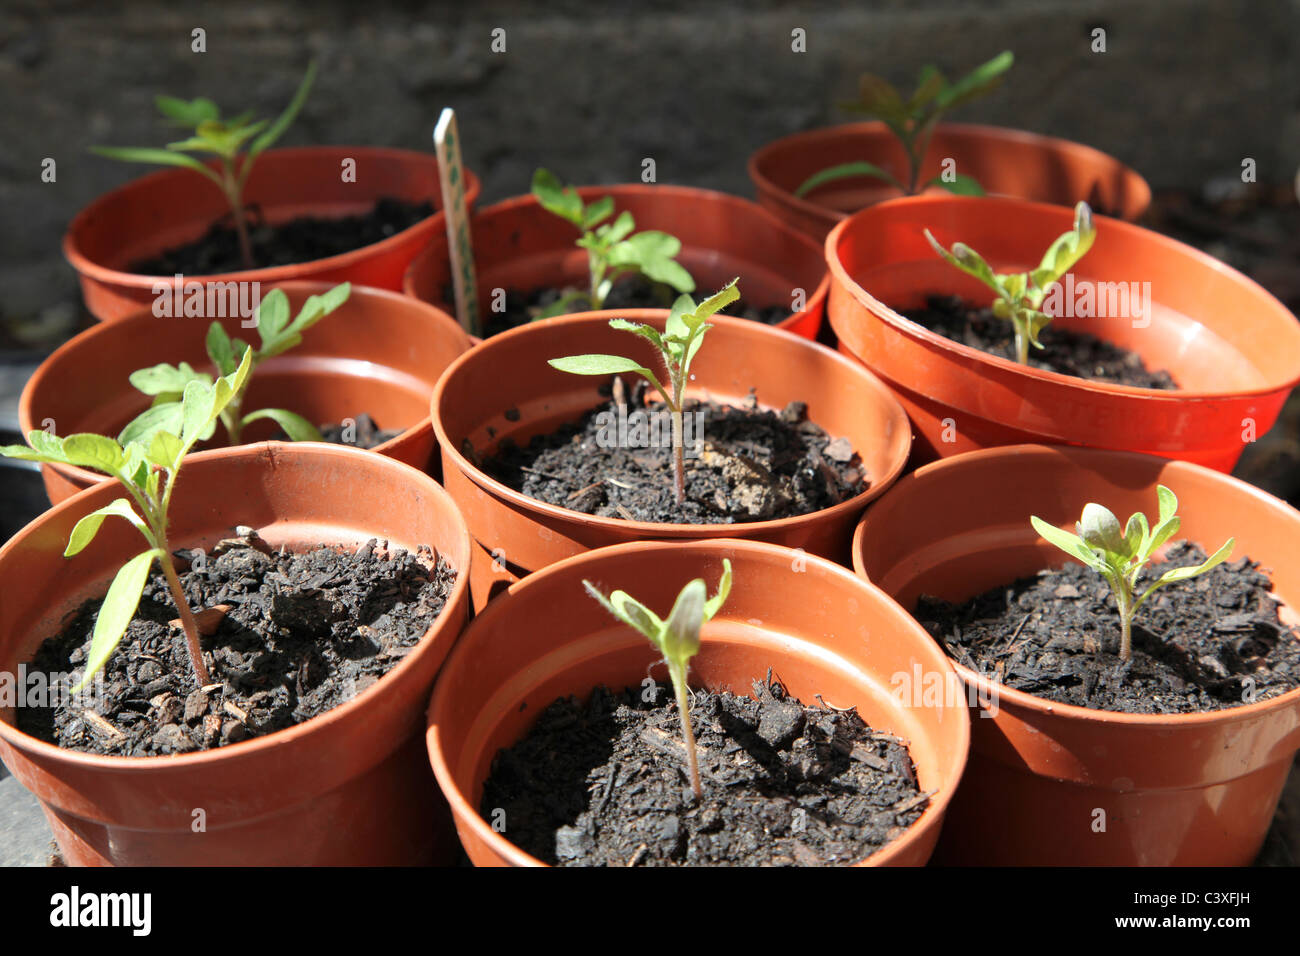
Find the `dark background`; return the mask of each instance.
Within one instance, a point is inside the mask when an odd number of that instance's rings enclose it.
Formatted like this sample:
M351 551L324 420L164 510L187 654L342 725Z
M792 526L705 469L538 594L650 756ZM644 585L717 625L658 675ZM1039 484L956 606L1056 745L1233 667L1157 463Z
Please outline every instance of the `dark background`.
M570 182L597 183L635 180L643 157L655 158L659 181L714 187L752 197L744 165L751 151L783 134L850 119L834 105L855 93L855 76L868 69L907 86L925 62L959 74L1008 47L1018 58L1002 90L953 114L955 119L1017 127L1086 142L1136 167L1154 186L1198 188L1217 177L1238 178L1243 157L1256 158L1260 182L1290 182L1300 161L1300 0L982 0L662 3L598 2L381 3L261 0L204 3L4 0L0 25L0 319L13 347L60 339L78 319L74 277L58 249L70 217L99 194L149 170L90 155L93 144L160 146L169 138L152 105L153 95L211 96L229 115L247 109L272 117L287 103L309 58L317 57L322 71L303 112L280 144L355 143L431 149L431 130L442 106L457 108L467 163L482 177L486 202L525 192L534 166L545 165ZM39 181L44 157L57 160L57 183ZM1107 52L1091 52L1091 29L1107 29ZM791 29L807 30L807 53L791 52ZM491 30L506 29L507 53L491 53ZM191 52L191 29L206 29L207 53Z

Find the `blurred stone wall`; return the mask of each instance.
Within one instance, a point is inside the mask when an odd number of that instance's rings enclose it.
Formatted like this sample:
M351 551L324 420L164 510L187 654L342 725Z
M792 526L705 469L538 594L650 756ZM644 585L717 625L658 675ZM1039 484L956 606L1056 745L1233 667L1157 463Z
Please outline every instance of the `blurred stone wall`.
M959 73L1009 46L1018 60L1002 90L954 116L1083 140L1136 166L1156 186L1195 186L1217 176L1238 176L1243 157L1255 157L1260 181L1289 181L1300 161L1300 0L983 0L838 0L785 4L762 0L664 4L613 2L364 3L341 0L229 0L210 3L5 0L0 19L0 317L26 319L76 301L75 282L58 249L68 219L94 196L145 171L88 155L91 144L162 145L167 134L154 117L153 94L209 95L230 112L248 107L272 115L288 100L309 57L318 57L323 71L303 114L282 143L369 143L428 149L433 122L445 104L458 109L467 163L482 176L488 202L525 191L533 167L544 164L572 182L611 182L637 179L644 157L655 158L659 181L704 185L752 196L744 165L753 149L784 134L847 119L833 104L853 94L857 74L867 68L904 83L927 61ZM41 183L41 162L49 156L57 161L57 182ZM1092 30L1106 30L1106 52L1092 52ZM206 32L206 53L190 49L195 27ZM806 52L791 51L795 28L806 30ZM505 29L505 53L490 49L495 28Z

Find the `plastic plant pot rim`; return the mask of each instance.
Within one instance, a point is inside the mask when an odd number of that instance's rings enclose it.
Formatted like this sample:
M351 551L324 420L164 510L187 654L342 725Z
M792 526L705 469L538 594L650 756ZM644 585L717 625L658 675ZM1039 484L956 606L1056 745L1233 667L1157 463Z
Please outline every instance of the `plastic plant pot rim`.
M748 176L757 187L784 194L784 201L810 216L834 216L843 220L851 217L854 213L843 213L797 195L772 181L759 169L773 153L783 147L788 148L793 140L805 138L807 147L815 147L820 139L835 138L860 132L865 134L885 131L885 125L880 120L838 124L793 134L770 142L751 155L747 164ZM1093 162L1124 164L1104 151L1083 143L1014 128L985 124L942 122L935 129L962 135L983 136L1027 146L1062 151ZM1145 188L1143 207L1149 206L1151 191L1146 179L1134 170L1134 174Z
M1137 396L1152 401L1174 404L1225 398L1267 396L1300 384L1300 369L1292 378L1248 389L1212 391L1161 390L1098 382L1026 366L953 341L909 320L867 292L847 271L838 254L840 241L844 232L860 217L872 214L874 210L903 203L942 205L954 202L971 202L1028 207L1041 214L1059 217L1068 212L1067 207L1006 197L911 196L888 200L854 214L836 225L827 236L825 246L828 268L834 280L898 333L966 360L990 365L1008 373L1101 394ZM1107 230L1125 232L1140 236L1143 241L1188 257L1202 267L1219 273L1263 296L1281 312L1290 312L1277 298L1243 273L1195 248L1137 225L1097 214L1093 219ZM1300 324L1295 334L1300 336ZM832 311L828 306L828 319Z
M80 349L85 341L107 334L110 327L119 322L130 321L150 313L147 308L119 319L100 321L62 344L44 360L42 364L51 363L64 357L75 348ZM431 424L428 415L383 443L362 450L388 457L387 452ZM112 479L102 473L81 467L63 464L52 464L53 468L78 483L89 486ZM18 406L18 420L24 442L29 431L37 428L31 409L31 391L25 387L20 395ZM340 284L307 279L278 282L273 287L287 291L323 292ZM361 289L368 297L391 300L405 309L411 298L399 292L371 287L353 285L353 293ZM454 319L430 303L419 303L445 316L455 325ZM324 444L339 448L339 443L319 442L299 442L295 444ZM241 445L207 450L204 454L214 451L230 451L232 447L245 447Z
M271 283L293 280L305 264L321 269L344 268L360 253L381 253L401 245L416 230L427 227L428 222L443 215L442 208L436 208L433 214L386 238L352 250L327 257L262 269L258 268L221 273L185 275L186 281L199 282L238 281L256 272L260 282ZM101 202L112 196L115 189L103 193L85 207L73 218L61 242L62 254L77 272L101 282L136 288L152 288L157 282L174 282L174 276L146 275L117 270L99 264L82 253L74 240L84 220L94 215ZM387 147L323 145L268 150L262 157L273 155L285 160L323 150L340 150L376 158L404 159L422 162L436 161L431 155L416 151ZM128 185L141 185L177 174L177 168L166 168L130 180L116 188ZM477 196L479 188L477 178L466 168L467 200ZM204 165L218 170L219 160L213 158Z
M1196 713L1167 715L1137 714L1087 708L1056 702L994 682L950 658L951 665L967 686L1021 708L1082 722L1156 730L1194 727L1261 716L1271 711L1300 705L1300 687L1264 701L1240 706ZM987 459L1027 454L1038 455L1052 451L1057 445L1020 444L975 450L923 465L894 484L891 489L904 490L929 475ZM1278 507L1290 508L1284 501L1228 475L1187 461L1160 460L1163 465L1192 470L1217 482L1235 486L1236 490ZM869 509L855 529L852 541L853 572L868 581L862 557L870 513ZM1150 461L1153 456L1127 451L1095 450L1109 457L1121 457ZM1058 446L1069 448L1071 452L1090 451L1073 446Z
M592 562L631 551L671 551L685 546L701 549L712 548L787 556L794 550L781 545L748 539L712 538L687 541L637 541L610 545L566 558L530 574L509 587L508 596L521 590L547 586L550 578L576 564ZM453 810L454 817L465 822L480 839L488 843L514 867L547 867L546 863L528 854L494 830L465 797L445 759L443 747L429 747L431 762L441 790ZM870 865L882 865L921 838L923 820L936 817L942 820L960 783L960 773L953 784L932 797L924 812L902 835L858 863ZM804 559L824 572L863 583L883 601L892 602L891 598L872 582L825 558L809 554ZM443 663L440 678L465 652L465 631ZM963 754L962 767L970 749L970 722L959 721L959 752ZM492 601L475 619L506 613L511 609L507 600ZM446 686L439 678L431 696L428 712L431 718ZM426 733L431 738L436 731L431 721ZM948 656L941 649L935 648L942 657Z
M713 536L726 524L670 524L601 517L563 508L531 497L511 488L491 477L467 459L446 433L439 414L449 382L467 363L483 361L483 352L495 343L557 325L578 324L619 317L634 321L668 316L669 309L629 309L615 312L608 311L574 313L511 329L494 336L459 356L443 373L435 387L431 403L434 433L440 449L468 479L486 492L516 508L535 512L553 518L604 529L681 537L698 538ZM878 497L894 484L906 465L906 454L895 461L889 472L873 480L869 487L854 497L820 510L801 515L743 523L743 527L758 532L774 532L794 527L814 516L837 515L861 508ZM749 320L715 314L709 324L754 329L756 334L776 336L789 347L822 349L851 374L865 373L882 394L888 394L882 380L862 364L813 342ZM912 428L900 406L899 422L909 435Z
M91 754L59 747L23 733L13 724L0 719L0 737L17 749L32 753L43 759L54 759L100 772L140 774L189 768L220 760L232 760L291 744L306 736L320 732L362 708L385 691L385 678L404 673L417 667L421 663L408 653L404 659L377 681L345 703L296 725L258 737L197 753L152 757L132 757ZM320 454L316 449L328 448L347 455L365 455L366 451L345 446L267 441L225 449L194 453L186 458L186 465L192 465L220 455L266 456L269 471L274 471L276 457L293 449L302 449L310 454ZM409 465L386 457L374 456L377 467L406 470L408 480L420 482L435 497L442 499L459 524L458 535L467 546L467 555L472 555L472 539L458 508L445 490L429 476ZM28 525L0 549L0 561L20 548L19 540L32 527L50 515L79 510L85 497L103 493L99 486L92 486L54 506ZM444 610L455 607L462 599L468 602L469 566L456 569L456 580L444 604ZM441 612L416 644L428 641L444 619Z
M745 213L767 220L769 227L778 232L790 234L792 238L805 242L811 252L820 245L817 241L799 232L768 210L747 199L719 191L673 184L652 185L637 182L582 186L574 189L585 204L609 195L611 190L630 189L641 190L651 188L669 198L715 202L722 201L745 208ZM471 214L471 227L474 219L496 215L509 216L519 210L540 206L539 201L531 193L512 197L482 208ZM827 270L816 286L807 296L803 312L824 307L828 298L831 278ZM411 276L419 267L421 258L426 253L420 252L405 270L402 286L410 296ZM611 318L623 316L628 310L603 309L569 313L565 315L590 314L607 314ZM771 327L784 329L793 324L800 313L792 313ZM478 336L470 336L475 348L485 340ZM564 315L533 320L546 323ZM693 295L701 295L698 286Z

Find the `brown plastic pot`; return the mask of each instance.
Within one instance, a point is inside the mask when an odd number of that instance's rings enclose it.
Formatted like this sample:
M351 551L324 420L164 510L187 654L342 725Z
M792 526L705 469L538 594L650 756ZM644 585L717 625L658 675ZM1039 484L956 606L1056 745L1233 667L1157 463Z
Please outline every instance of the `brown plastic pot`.
M0 757L18 780L38 797L66 862L71 865L282 865L417 864L454 859L454 839L419 743L423 712L435 675L467 618L470 541L463 520L449 497L431 478L404 464L354 449L312 444L264 443L221 452L202 452L187 460L171 504L172 540L177 546L210 547L240 524L253 525L272 546L359 545L374 536L409 550L428 543L461 573L444 608L423 639L397 667L349 702L293 728L207 752L158 758L100 756L60 749L16 730L14 708L0 708ZM73 559L62 558L63 547L77 519L120 495L119 486L105 482L43 513L0 550L0 575L10 599L0 602L0 669L13 673L82 601L103 594L118 565L142 548L138 532L123 521L106 521L92 545ZM193 829L201 808L206 830Z
M370 413L383 428L403 427L402 433L372 450L421 469L436 466L436 448L427 406L439 373L470 346L457 321L438 309L393 292L354 286L347 302L305 334L299 346L260 365L249 389L244 408L288 408L319 424ZM51 427L60 435L88 432L115 435L152 401L130 385L131 372L160 363L188 362L196 368L213 371L203 343L212 318L159 318L147 310L117 321L98 325L70 339L41 364L25 386L19 401L19 421L23 432ZM55 503L106 478L98 472L65 465L43 465L42 470L50 500ZM281 285L295 314L307 297L333 287L323 283L286 283ZM250 442L272 438L278 427L270 421L259 421L244 431ZM256 342L257 330L241 328L241 317L220 318L228 334Z
M345 281L399 292L405 268L434 233L445 232L438 164L434 155L399 149L353 146L320 146L271 150L258 158L244 191L245 206L258 209L267 223L278 224L303 216L336 218L368 212L381 197L416 202L431 200L439 212L390 237L354 251L309 262L186 279L206 282L259 281L265 285L294 280L313 280L335 284ZM189 169L167 169L130 182L100 197L75 216L63 241L64 255L78 272L87 310L103 321L132 314L153 301L155 283L174 279L124 272L128 265L201 237L213 223L230 214L222 192ZM466 169L466 200L472 204L480 191L477 177ZM356 181L343 181L343 161L355 160Z
M1245 444L1270 429L1291 389L1300 381L1300 324L1279 301L1247 277L1199 251L1141 227L1098 216L1096 244L1066 279L1078 283L1150 283L1150 317L1058 317L1053 325L1092 334L1138 353L1150 369L1167 369L1181 388L1161 391L1101 383L1032 368L959 344L904 318L899 311L923 306L928 294L955 294L982 305L991 302L991 291L938 258L923 236L927 227L944 246L965 241L1000 271L1035 268L1051 241L1072 227L1071 209L996 198L918 197L879 204L838 225L827 238L826 253L833 278L827 312L841 345L883 378L906 408L917 433L917 458L927 460L992 446L1030 442L1077 445L1155 454L1231 471Z
M598 684L617 689L638 684L649 674L664 679L656 652L644 637L616 621L584 592L584 577L607 589L624 588L654 609L670 608L682 583L699 576L712 585L721 576L724 557L733 563L733 585L728 601L703 632L701 650L689 666L692 685L749 695L752 682L770 671L795 698L810 704L818 694L834 707L854 707L871 727L906 739L922 790L934 792L929 806L904 835L866 859L862 865L923 865L930 855L967 756L970 729L964 700L920 702L894 690L902 674L936 673L951 677L949 662L914 620L880 591L831 562L774 545L733 539L628 543L599 549L562 561L511 587L506 595L474 618L448 660L429 703L426 743L435 774L452 811L464 848L475 865L543 866L541 862L508 842L509 820L503 836L478 814L483 785L497 752L522 738L538 713L558 697L573 695L585 699Z
M631 211L638 230L659 229L680 238L683 248L678 258L697 281L696 299L739 277L746 301L758 306L793 302L796 288L803 290L804 307L779 323L779 327L807 338L816 338L824 311L827 283L825 263L819 246L749 201L714 191L668 185L633 184L587 187L577 190L585 203L607 196L614 197L616 211ZM487 312L493 288L521 290L572 284L585 288L588 282L587 253L574 245L579 233L571 224L544 210L530 194L498 203L473 215L472 233L481 310ZM435 234L407 271L402 288L411 296L440 305L452 284L446 232Z
M947 862L970 864L1151 865L1245 865L1260 849L1300 742L1300 689L1256 704L1194 715L1132 715L1059 704L990 682L984 675L954 663L972 694L972 754L936 856ZM924 466L902 480L867 512L854 537L854 568L909 610L921 592L956 602L1070 560L1038 537L1028 523L1031 513L1061 527L1071 527L1086 501L1101 502L1118 514L1153 513L1158 482L1178 494L1182 524L1178 537L1212 547L1235 535L1234 557L1249 556L1269 572L1287 624L1295 624L1300 603L1300 513L1247 484L1198 465L1133 454L1061 447L1015 446L971 453Z
M1151 189L1139 174L1116 159L1089 146L1027 132L992 126L950 123L936 128L919 179L923 183L941 174L944 159L954 159L956 172L974 176L989 195L1000 195L1069 206L1086 199L1096 212L1135 221L1151 202ZM874 121L841 125L799 133L772 142L752 155L747 166L761 205L793 227L820 241L846 216L882 201L902 196L901 191L870 177L854 177L827 184L800 198L794 191L811 176L828 167L865 159L904 178L908 167L903 147L882 122Z
M694 364L687 394L739 405L754 387L761 406L779 410L793 400L807 402L809 417L834 437L847 437L862 458L871 485L860 495L809 515L741 524L662 524L598 517L540 502L493 480L465 456L469 445L477 457L490 456L506 437L524 446L532 435L551 431L608 400L599 390L609 379L567 374L547 365L548 358L593 352L615 352L657 369L662 363L645 339L609 328L607 312L564 316L507 331L468 351L449 367L436 386L432 404L435 433L441 449L444 485L464 512L478 549L472 573L475 608L482 609L491 595L530 572L595 547L644 539L703 539L723 534L784 544L847 563L852 526L866 504L881 494L900 474L908 456L910 435L905 413L880 382L858 364L812 342L751 321L718 316ZM663 329L668 310L626 310L619 315Z

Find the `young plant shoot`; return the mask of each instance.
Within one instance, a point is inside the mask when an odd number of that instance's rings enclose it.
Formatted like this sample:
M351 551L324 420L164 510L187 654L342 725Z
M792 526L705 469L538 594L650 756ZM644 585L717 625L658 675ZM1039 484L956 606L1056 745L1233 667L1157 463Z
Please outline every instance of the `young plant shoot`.
M1060 280L1091 248L1097 236L1089 205L1080 201L1075 208L1073 228L1056 239L1044 255L1038 268L1030 272L997 274L980 255L964 243L956 242L948 252L926 228L925 236L938 255L957 269L980 280L996 294L991 308L995 316L1011 322L1014 328L1017 358L1019 364L1028 364L1029 345L1042 350L1037 334L1051 322L1051 316L1042 311L1043 301L1052 285Z
M211 180L222 192L229 204L244 266L249 269L255 268L242 196L244 188L258 156L281 136L293 122L306 99L316 74L316 63L311 62L291 102L273 123L266 120L253 121L251 111L223 121L219 108L212 100L201 97L188 101L168 96L156 96L155 105L169 125L193 131L188 138L168 144L165 148L92 147L92 151L100 155L123 161L187 167ZM218 160L216 170L192 154L214 154Z
M934 185L960 195L983 195L983 189L972 176L954 173L947 179L942 173L922 184L918 181L934 129L949 110L987 94L997 87L1015 59L1010 51L1006 51L950 84L938 69L931 65L922 69L915 91L906 100L895 87L879 76L864 73L859 80L859 100L841 104L842 108L882 121L903 146L908 165L906 183L881 167L866 161L855 161L823 169L810 177L796 189L795 194L802 197L823 184L845 178L866 176L882 180L910 195Z
M210 383L193 380L186 383L176 430L157 428L133 441L117 441L98 434L75 434L61 438L36 429L28 435L29 446L0 447L6 457L91 468L109 474L124 486L131 500L120 498L80 519L72 530L63 556L73 557L91 543L106 517L118 517L128 521L138 529L150 547L128 560L117 573L106 594L95 623L84 675L74 691L80 691L101 669L120 642L135 613L154 560L160 564L182 625L195 678L199 686L210 683L200 644L198 625L186 599L174 564L168 534L168 510L183 460L195 443L212 435L217 417L245 383L252 366L252 353L247 351L233 372Z
M681 250L681 241L666 232L651 230L634 233L635 219L626 209L613 222L604 223L614 212L614 198L607 196L585 205L575 189L564 185L548 170L540 168L534 174L531 191L543 208L574 225L581 234L575 244L588 251L589 290L569 292L538 314L537 319L569 313L576 307L600 310L616 280L626 275L640 274L653 281L665 283L680 293L692 293L696 285L688 271L674 259Z
M704 336L712 326L706 321L724 307L740 298L736 279L698 306L689 295L684 294L678 298L669 315L662 334L652 326L619 318L610 320L610 327L640 336L653 344L662 358L667 378L667 386L651 371L632 358L606 354L586 354L548 360L551 366L572 374L609 376L629 372L643 376L660 394L671 415L672 465L675 501L680 505L685 499L685 480L682 413L684 394L691 364L702 344Z
M230 375L246 355L250 357L250 373L219 414L231 445L239 445L243 428L256 420L271 419L294 441L321 441L322 437L314 424L299 415L284 409L262 409L243 415L242 407L248 383L259 364L298 345L305 331L346 302L350 294L350 283L342 283L323 294L310 296L291 322L288 298L281 289L272 290L262 300L256 314L256 327L262 345L255 349L238 338L231 339L219 322L212 322L207 334L206 349L219 375ZM177 367L164 363L132 373L129 380L137 390L154 397L153 405L125 427L119 438L125 444L158 430L177 432L183 417L183 397L191 380L211 385L212 377L181 361Z
M1122 529L1116 516L1104 506L1094 503L1086 504L1076 528L1077 534L1071 534L1034 516L1030 518L1032 526L1043 539L1098 572L1108 583L1115 597L1121 624L1120 658L1126 662L1132 658L1131 626L1134 615L1152 593L1165 585L1191 579L1209 570L1230 556L1235 540L1231 538L1201 565L1176 568L1166 571L1138 596L1136 591L1138 575L1157 549L1172 537L1180 528L1180 519L1176 514L1178 503L1176 496L1168 487L1158 485L1159 520L1153 529L1142 512L1134 513Z
M707 599L705 582L698 578L691 581L681 590L666 621L661 619L645 606L622 590L616 590L607 597L588 580L583 582L588 593L616 618L632 627L650 640L663 654L674 690L684 737L691 786L697 801L702 799L695 740L690 719L690 695L687 676L690 661L700 650L700 632L703 624L714 617L727 600L732 582L731 562L724 558L723 571L716 595Z

